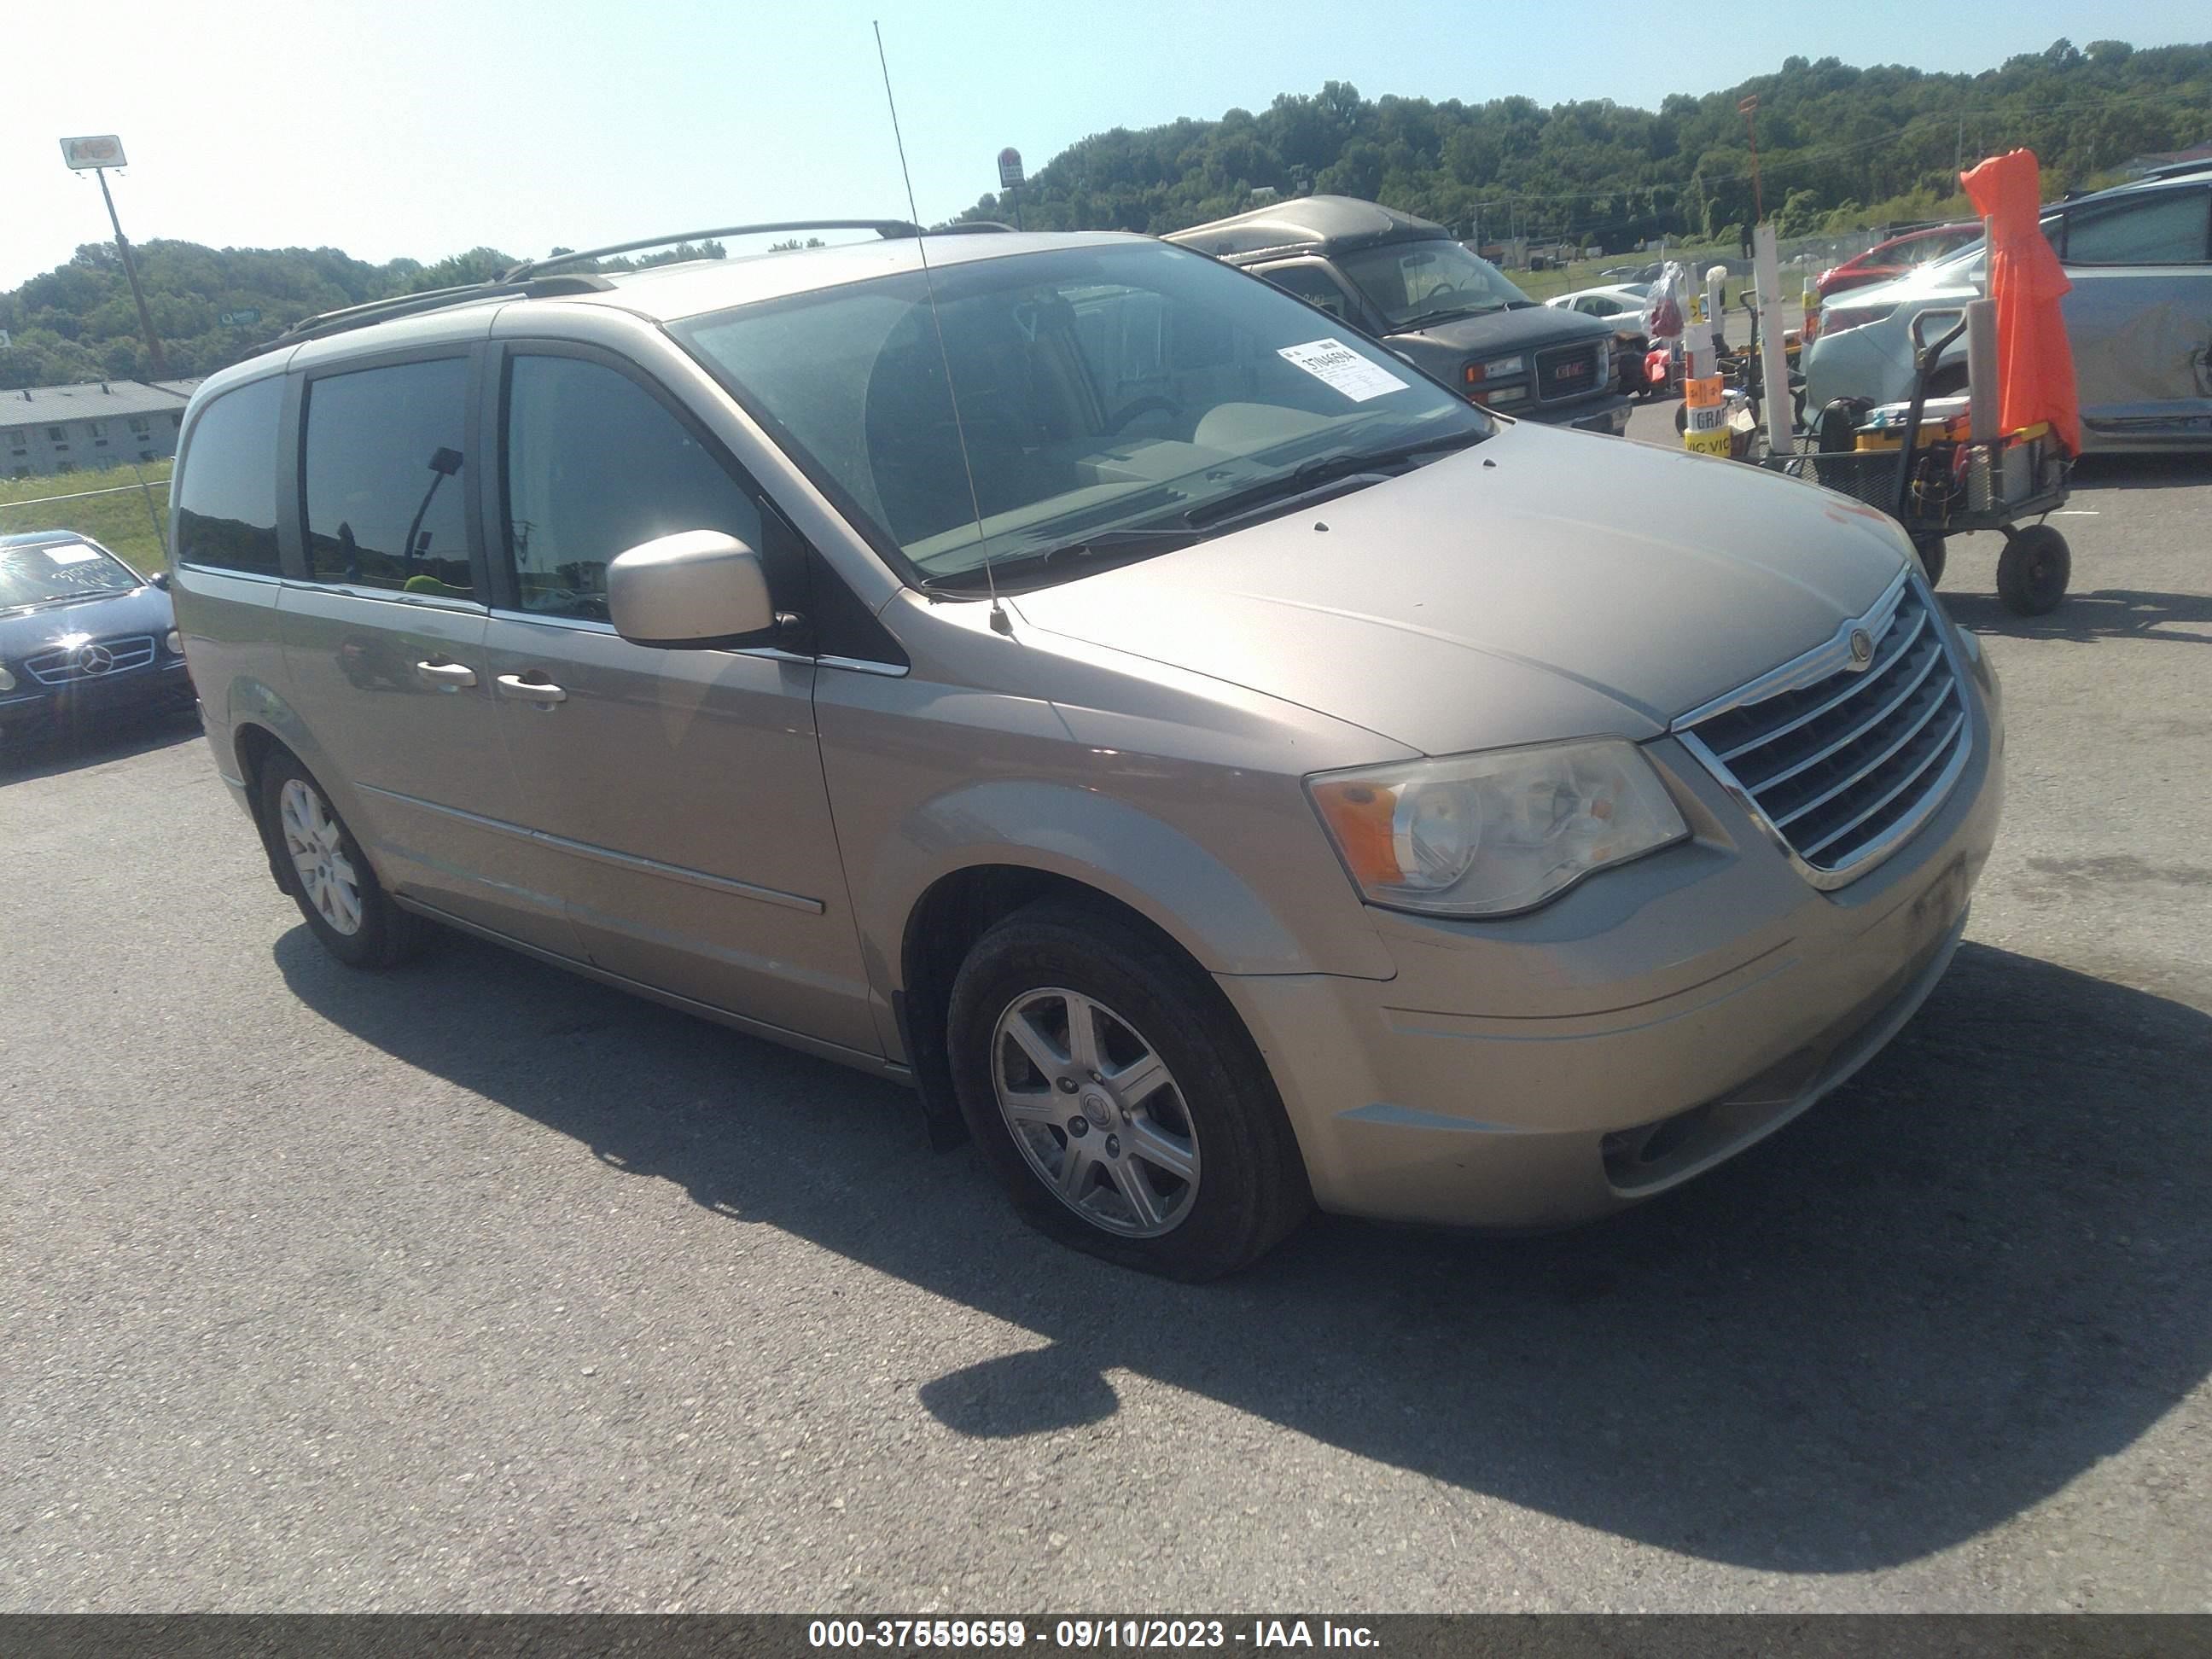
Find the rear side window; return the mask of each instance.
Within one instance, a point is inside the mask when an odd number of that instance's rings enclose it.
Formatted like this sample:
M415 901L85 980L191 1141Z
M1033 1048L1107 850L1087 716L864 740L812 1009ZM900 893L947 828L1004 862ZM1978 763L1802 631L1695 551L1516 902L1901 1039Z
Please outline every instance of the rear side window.
M1267 280L1340 319L1350 320L1350 305L1341 289L1323 271L1310 265L1291 265L1264 271Z
M314 580L434 596L471 598L473 590L465 520L467 486L463 479L468 362L453 358L366 369L318 378L308 386L306 411L306 523L309 574Z
M2201 264L2207 260L2208 204L2212 204L2212 193L2198 191L2163 191L2099 210L2078 211L2069 216L2065 258L2069 264L2101 265L2130 264Z
M520 356L512 360L507 392L506 453L507 538L521 609L541 615L607 621L605 568L617 555L641 543L686 530L719 530L763 551L761 514L750 495L665 407L630 378L601 364L567 356Z
M276 576L280 571L276 523L277 431L283 396L283 380L271 375L211 400L195 423L176 489L176 549L179 562Z

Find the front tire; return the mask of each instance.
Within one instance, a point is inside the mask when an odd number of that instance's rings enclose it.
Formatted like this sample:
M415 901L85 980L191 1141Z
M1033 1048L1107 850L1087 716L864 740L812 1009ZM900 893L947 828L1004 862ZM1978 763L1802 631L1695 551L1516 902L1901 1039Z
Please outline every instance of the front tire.
M1271 1077L1231 1006L1208 975L1133 924L1105 912L1046 899L1000 921L974 945L954 982L947 1033L959 1103L977 1149L1025 1220L1058 1241L1126 1267L1183 1280L1209 1279L1251 1263L1294 1228L1312 1204L1303 1163Z
M391 902L358 843L313 778L294 756L281 750L270 754L259 779L262 822L280 886L294 899L311 931L331 955L351 968L380 969L396 965L420 951L428 925Z

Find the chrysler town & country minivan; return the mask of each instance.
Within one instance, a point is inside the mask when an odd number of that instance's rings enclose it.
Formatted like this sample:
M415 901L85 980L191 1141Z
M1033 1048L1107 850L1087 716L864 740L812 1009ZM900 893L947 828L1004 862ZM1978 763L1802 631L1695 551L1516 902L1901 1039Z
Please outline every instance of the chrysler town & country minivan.
M887 222L875 240L623 273L575 255L483 285L318 319L200 387L188 410L174 491L173 598L215 759L316 938L349 964L392 964L438 922L769 1038L916 1085L940 1144L966 1131L1024 1216L1060 1238L1133 1267L1198 1278L1252 1261L1310 1209L1495 1229L1547 1229L1613 1211L1707 1170L1826 1095L1890 1039L1945 970L1997 823L2001 741L1996 684L1973 640L1948 623L1893 522L1795 480L1497 416L1253 276L1160 240L1114 234L928 236Z

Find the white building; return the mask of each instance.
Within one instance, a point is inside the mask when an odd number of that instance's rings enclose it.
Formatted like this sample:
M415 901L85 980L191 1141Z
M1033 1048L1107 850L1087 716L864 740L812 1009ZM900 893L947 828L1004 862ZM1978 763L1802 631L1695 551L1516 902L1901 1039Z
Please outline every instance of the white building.
M0 392L0 477L19 477L108 468L118 465L164 459L174 453L184 409L198 380L152 382L118 380Z

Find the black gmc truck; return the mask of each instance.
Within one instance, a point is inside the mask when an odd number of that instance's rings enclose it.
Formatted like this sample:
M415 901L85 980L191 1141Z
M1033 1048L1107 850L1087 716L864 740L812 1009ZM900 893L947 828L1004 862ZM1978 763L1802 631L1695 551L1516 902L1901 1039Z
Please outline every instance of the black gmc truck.
M1620 392L1612 358L1613 332L1599 319L1530 301L1504 274L1453 239L1443 227L1363 199L1313 195L1272 204L1241 215L1172 233L1166 239L1255 273L1376 339L1402 358L1499 413L1618 434L1626 428L1631 400Z

